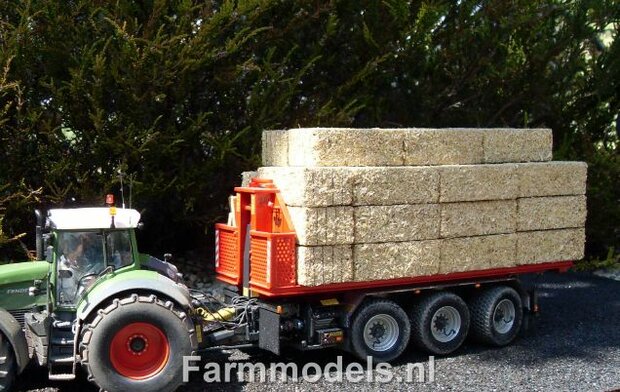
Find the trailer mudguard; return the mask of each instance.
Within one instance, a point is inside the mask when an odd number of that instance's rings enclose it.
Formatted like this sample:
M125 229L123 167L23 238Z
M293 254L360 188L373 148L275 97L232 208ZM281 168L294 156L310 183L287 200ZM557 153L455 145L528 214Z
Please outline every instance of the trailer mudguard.
M111 298L118 297L122 293L129 295L133 293L144 292L152 293L161 297L160 299L168 298L174 302L185 311L191 308L191 301L187 287L181 284L177 284L172 280L154 271L137 270L124 273L109 279L99 284L87 293L78 306L77 313L78 320L84 321L94 310Z
M0 330L12 346L16 361L18 374L22 372L28 363L29 359L28 348L25 336L22 327L16 319L7 311L3 309L0 309Z

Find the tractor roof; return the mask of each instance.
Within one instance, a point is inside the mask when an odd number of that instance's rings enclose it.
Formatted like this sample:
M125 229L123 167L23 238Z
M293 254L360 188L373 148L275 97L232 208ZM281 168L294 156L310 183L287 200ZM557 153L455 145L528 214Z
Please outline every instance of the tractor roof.
M112 219L110 208L76 208L74 209L53 209L48 211L48 223L50 227L61 230L101 229L108 229L111 227ZM119 229L124 228L136 228L140 220L140 213L133 209L123 209L117 208L114 217L114 226Z

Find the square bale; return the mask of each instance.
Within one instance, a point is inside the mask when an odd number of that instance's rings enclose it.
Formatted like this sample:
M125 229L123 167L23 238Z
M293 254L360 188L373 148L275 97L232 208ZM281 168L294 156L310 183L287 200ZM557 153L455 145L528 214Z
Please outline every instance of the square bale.
M438 204L419 204L414 205L374 206L363 206L354 208L355 234L355 243L395 242L410 241L439 238L440 209Z
M585 234L585 229L560 229L558 230L553 230L522 232L517 233L517 262L520 264L532 264L548 262L574 260L578 260L584 258Z
M509 164L492 164L448 166L440 167L440 202L476 201L485 200L494 200L515 199L518 191L518 185L517 168L516 164L507 163Z
M489 201L446 203L441 204L441 238L463 237L492 234L511 233L516 231L517 209L517 202L514 200L499 200L495 201Z
M351 205L353 201L353 179L354 171L349 168L312 168L290 167L261 167L258 171L261 178L272 179L281 192L283 198L288 206L311 207L321 207Z
M297 279L299 285L306 286L315 286L334 283L341 283L353 280L353 255L352 246L319 246L313 247L297 246L298 259L297 266Z
M552 158L552 133L551 129L484 129L484 163L523 162L550 161Z
M544 230L566 228L576 228L585 227L586 213L586 196L555 196L551 197L522 198L518 200L518 212L517 231L527 231Z
M290 166L312 167L317 166L400 166L404 165L403 152L403 141L406 131L398 129L357 129L335 128L301 128L289 130L288 162Z
M419 241L392 243L360 244L354 245L353 251L354 269L354 281L366 281L430 275L437 274L439 270L440 252L440 240L429 240L427 241Z
M533 163L525 163L517 165L517 170L519 181L519 197L555 196L568 195L581 195L585 194L586 188L587 164L582 162L553 161L555 162Z
M369 168L354 168L353 205L387 205L433 203L439 202L439 171L437 167L367 167Z
M403 140L405 153L404 158L404 166L447 165L476 164L483 162L483 132L477 129L460 129L410 129Z
M288 130L265 130L262 135L262 162L263 166L288 166L288 149L289 145L288 138Z
M339 207L320 207L316 208L294 207L289 207L288 210L297 236L298 244L304 246L336 245L351 244L354 242L354 207Z
M514 234L506 234L470 237L446 239L441 240L441 252L440 273L444 274L449 273L480 270L494 268L510 267L516 265L516 235Z

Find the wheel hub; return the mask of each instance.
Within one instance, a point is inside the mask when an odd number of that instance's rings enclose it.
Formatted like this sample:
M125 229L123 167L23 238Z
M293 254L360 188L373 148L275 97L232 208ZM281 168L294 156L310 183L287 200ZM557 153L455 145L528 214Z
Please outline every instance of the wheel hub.
M504 334L510 331L514 324L516 316L516 310L514 304L510 299L504 299L498 303L495 309L493 316L493 326L495 330L499 333Z
M431 320L431 335L438 341L444 343L451 341L457 336L460 331L462 322L460 314L457 309L451 306L445 306L438 309L433 316Z
M128 342L128 346L134 355L142 355L144 351L148 348L148 343L146 339L143 335L139 335L138 334L131 336Z
M400 328L394 318L387 314L379 314L370 318L365 325L364 330L364 343L371 349L375 351L387 351L394 347L399 337L400 332Z
M377 323L376 323L371 327L371 331L370 333L379 343L385 334L385 326L381 324Z

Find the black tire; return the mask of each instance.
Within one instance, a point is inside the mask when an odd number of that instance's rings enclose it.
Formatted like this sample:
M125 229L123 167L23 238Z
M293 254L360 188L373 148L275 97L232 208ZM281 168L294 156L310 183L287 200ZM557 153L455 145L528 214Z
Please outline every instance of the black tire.
M0 331L0 392L9 391L13 383L16 373L16 365L13 350L10 344L4 335Z
M176 310L172 302L163 302L154 295L148 296L140 296L134 294L129 297L121 299L115 299L112 304L101 310L91 323L86 326L83 333L80 348L82 363L89 375L89 380L93 381L104 391L112 392L121 391L141 392L154 391L174 391L182 384L182 375L183 356L190 355L195 347L194 327L190 319L184 312ZM147 357L147 353L155 356L155 360L135 372L130 354ZM126 342L127 352L122 351L118 342ZM149 341L155 349L148 353ZM145 331L143 336L136 327L149 327L139 329ZM130 332L131 328L139 332ZM160 354L167 351L168 355ZM165 335L165 339L158 339Z
M405 312L399 305L392 301L375 299L364 302L357 309L352 319L351 326L351 346L353 354L364 362L369 355L379 362L389 362L399 357L406 348L410 337L410 322ZM376 339L371 344L370 339Z
M472 316L472 320L471 337L480 342L494 346L505 346L512 342L517 336L520 330L523 319L523 309L521 299L519 295L513 288L506 286L497 286L485 290L473 297L470 302L470 309Z
M432 293L416 302L411 310L412 340L415 345L425 351L437 355L447 355L460 347L466 338L468 332L470 321L469 311L465 302L456 294L441 291Z

